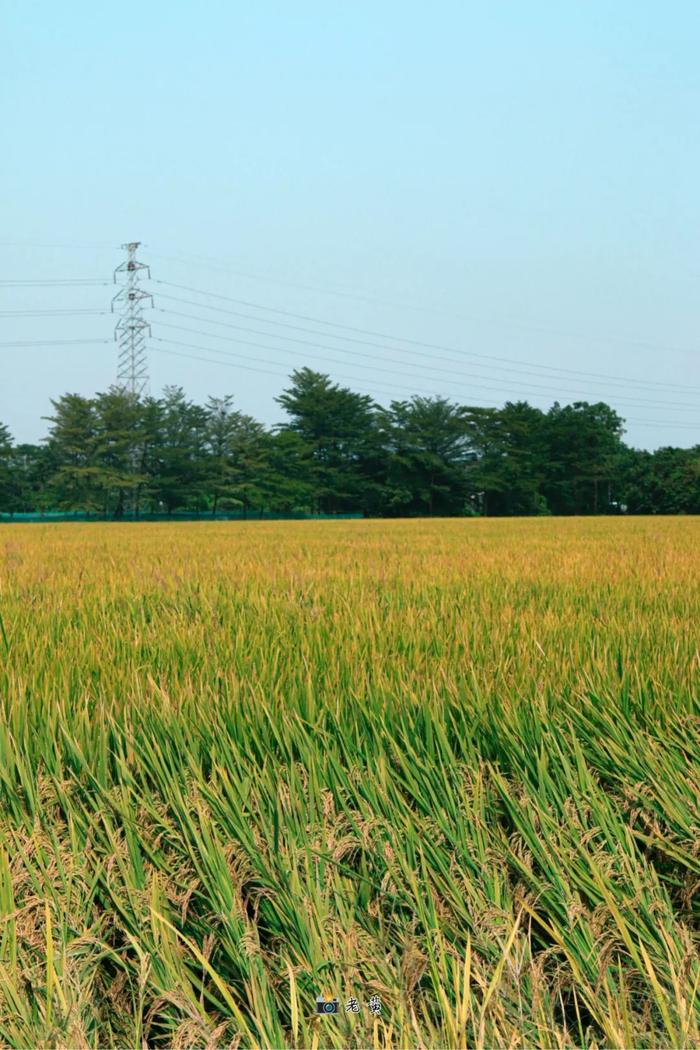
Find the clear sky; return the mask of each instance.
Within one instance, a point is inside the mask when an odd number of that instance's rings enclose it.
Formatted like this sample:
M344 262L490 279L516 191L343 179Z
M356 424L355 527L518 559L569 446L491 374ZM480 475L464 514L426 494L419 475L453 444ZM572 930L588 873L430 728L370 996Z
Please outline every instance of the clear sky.
M125 0L118 4L10 0L4 7L0 47L3 161L0 170L0 281L110 277L124 240L141 240L155 280L150 369L152 393L178 383L196 400L229 391L240 408L271 424L282 417L274 401L291 369L306 364L383 400L440 392L465 403L497 404L520 397L545 408L554 400L606 400L628 419L627 440L640 447L700 443L699 236L700 225L700 7L696 2L633 0L424 3L388 0L270 2ZM43 437L52 396L106 390L116 375L113 316L72 312L109 309L112 287L11 286L0 282L0 416L19 441ZM316 319L381 333L381 337L318 324ZM95 338L95 344L6 345ZM172 287L173 283L226 297L217 299Z

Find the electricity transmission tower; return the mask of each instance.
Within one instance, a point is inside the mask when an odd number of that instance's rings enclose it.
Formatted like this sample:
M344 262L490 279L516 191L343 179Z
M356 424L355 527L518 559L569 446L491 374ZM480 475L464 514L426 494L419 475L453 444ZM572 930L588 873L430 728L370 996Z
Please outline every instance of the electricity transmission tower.
M127 259L114 270L114 284L124 283L112 301L112 313L118 308L121 315L115 328L115 340L118 344L117 387L137 398L148 392L148 372L146 352L146 339L150 334L150 326L143 316L144 301L149 300L153 306L153 296L139 287L143 270L150 280L150 267L136 259L136 252L141 242L130 242L120 246L127 251Z

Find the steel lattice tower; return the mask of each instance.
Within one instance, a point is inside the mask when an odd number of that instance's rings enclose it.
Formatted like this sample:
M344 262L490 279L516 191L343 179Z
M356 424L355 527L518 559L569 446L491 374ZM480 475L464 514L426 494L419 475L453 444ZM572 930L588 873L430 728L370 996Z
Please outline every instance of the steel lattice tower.
M146 339L150 334L150 326L143 316L144 301L149 300L153 304L153 296L139 287L139 283L143 270L150 279L150 268L135 257L141 242L130 242L121 246L127 251L127 259L114 270L114 284L124 281L123 285L112 301L112 311L119 307L121 315L115 329L115 340L119 345L117 376L117 386L135 397L140 397L148 392L148 370L146 352Z

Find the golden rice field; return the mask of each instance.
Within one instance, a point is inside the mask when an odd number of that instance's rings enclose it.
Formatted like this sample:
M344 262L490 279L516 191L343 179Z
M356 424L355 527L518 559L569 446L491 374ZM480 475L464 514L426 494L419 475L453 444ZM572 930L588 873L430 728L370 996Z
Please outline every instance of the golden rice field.
M51 525L0 525L0 1045L11 1047L454 1047L697 1047L700 1043L700 655L700 521L696 519L591 519ZM317 994L339 997L338 1016L315 1016ZM378 1019L366 1006L373 994L382 1000ZM359 1013L345 1012L350 997L358 998Z

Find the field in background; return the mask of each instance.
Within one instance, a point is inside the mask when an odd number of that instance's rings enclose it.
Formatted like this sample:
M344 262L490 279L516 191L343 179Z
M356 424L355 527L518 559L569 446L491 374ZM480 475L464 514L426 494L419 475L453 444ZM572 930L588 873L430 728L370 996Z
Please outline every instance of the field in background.
M395 522L0 526L0 1043L11 1046L240 1047L697 1046L700 1041L700 772L698 614L700 607L700 520L690 519L545 519ZM314 1017L319 992L341 999L339 1018ZM373 993L382 997L382 1017L376 1022L365 1005ZM360 1000L359 1015L343 1011L350 995Z

